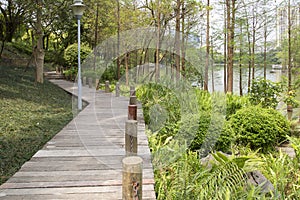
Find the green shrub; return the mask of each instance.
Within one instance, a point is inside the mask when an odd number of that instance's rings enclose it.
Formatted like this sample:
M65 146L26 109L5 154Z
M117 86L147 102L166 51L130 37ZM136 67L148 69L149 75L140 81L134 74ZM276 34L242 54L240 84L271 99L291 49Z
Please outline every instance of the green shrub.
M151 124L151 118L156 116L151 116L151 114L155 114L153 108L157 108L159 107L164 109L164 111L163 112L167 114L166 120L166 124L169 122L175 124L180 120L181 110L180 102L178 100L175 94L169 89L161 85L151 83L148 84L138 88L136 94L138 98L141 102L143 106L143 111L145 122L149 127L152 131L155 131L155 127L151 127L150 122ZM152 113L151 111L152 108Z
M284 141L287 134L289 135L290 125L286 118L277 111L273 109L269 108L262 108L258 106L253 106L249 107L240 109L237 113L233 115L227 123L225 129L226 135L233 135L236 143L241 145L248 146L252 149L259 149L259 147L263 151L274 149L275 145L276 145Z
M249 97L245 96L238 96L230 94L227 94L226 97L226 115L227 119L232 115L236 113L236 111L249 105L250 105Z
M78 65L78 44L76 43L71 45L66 48L64 54L64 58L68 68L76 68ZM81 61L83 61L91 52L92 51L87 45L83 44L82 43L80 53L81 51L80 57L81 55Z
M280 83L276 83L268 80L262 79L258 79L253 81L250 92L250 100L252 104L256 105L260 104L262 107L267 108L276 108L279 102L278 97L282 91L282 87L281 87Z

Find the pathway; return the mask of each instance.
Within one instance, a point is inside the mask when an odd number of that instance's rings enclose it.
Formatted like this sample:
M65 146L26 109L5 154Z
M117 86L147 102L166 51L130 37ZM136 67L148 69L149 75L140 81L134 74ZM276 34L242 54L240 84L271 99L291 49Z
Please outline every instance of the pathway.
M5 183L0 186L0 199L6 200L31 199L29 200L66 199L79 200L92 199L111 200L118 199L122 199L122 160L125 154L124 147L124 132L127 115L128 98L122 97L117 97L113 94L97 91L86 86L83 89L83 99L90 104L81 112L65 127L27 162L22 167L18 172ZM147 138L145 134L145 128L140 107L138 110L138 153L144 159L143 170L143 199L151 200L155 199L154 184L154 178ZM51 81L67 91L76 95L76 87L73 83L62 80L53 80Z

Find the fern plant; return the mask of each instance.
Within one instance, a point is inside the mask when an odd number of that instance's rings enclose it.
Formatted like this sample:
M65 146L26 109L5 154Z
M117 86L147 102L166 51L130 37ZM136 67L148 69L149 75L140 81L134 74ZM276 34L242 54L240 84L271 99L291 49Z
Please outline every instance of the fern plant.
M260 190L259 186L256 188L248 184L246 172L249 170L254 170L256 167L249 167L248 162L253 162L252 159L257 161L255 157L249 156L231 157L227 157L223 154L219 152L212 154L215 160L210 170L205 172L199 172L195 178L195 189L198 195L197 199L211 199L215 200L232 199L251 199L261 197Z

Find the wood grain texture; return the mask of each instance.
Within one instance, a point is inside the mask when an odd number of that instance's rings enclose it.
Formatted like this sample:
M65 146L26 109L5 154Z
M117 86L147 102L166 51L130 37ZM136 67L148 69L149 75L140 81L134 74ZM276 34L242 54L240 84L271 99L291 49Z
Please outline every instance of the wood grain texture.
M102 92L86 86L83 89L83 99L90 104L81 112L40 150L27 162L26 162L18 172L5 183L0 186L0 199L8 200L29 199L27 200L69 199L77 200L94 199L108 200L122 199L122 161L125 157L125 124L127 117L129 98L123 97L115 97L115 94ZM154 178L149 147L147 138L145 134L145 128L141 106L138 104L138 154L143 160L143 200L151 200L155 199L154 185ZM69 92L76 95L77 91L76 84L62 80L53 80L52 82ZM75 106L77 102L72 102Z

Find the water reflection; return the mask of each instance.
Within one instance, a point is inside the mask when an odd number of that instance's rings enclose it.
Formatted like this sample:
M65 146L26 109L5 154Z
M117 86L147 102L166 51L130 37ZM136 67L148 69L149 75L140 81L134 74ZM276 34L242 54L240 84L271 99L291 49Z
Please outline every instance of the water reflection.
M214 65L214 90L217 91L224 91L224 69L223 65ZM266 78L274 82L280 82L283 74L284 73L280 70L272 70L272 66L268 66L267 71ZM242 71L242 86L243 92L245 95L248 91L248 69L244 68ZM234 67L234 80L233 91L235 94L239 94L239 71L238 67ZM255 76L256 78L260 77L263 78L264 74L264 69L261 67L257 67L255 72ZM210 93L212 90L212 71L210 71L209 78L209 82L208 86Z

